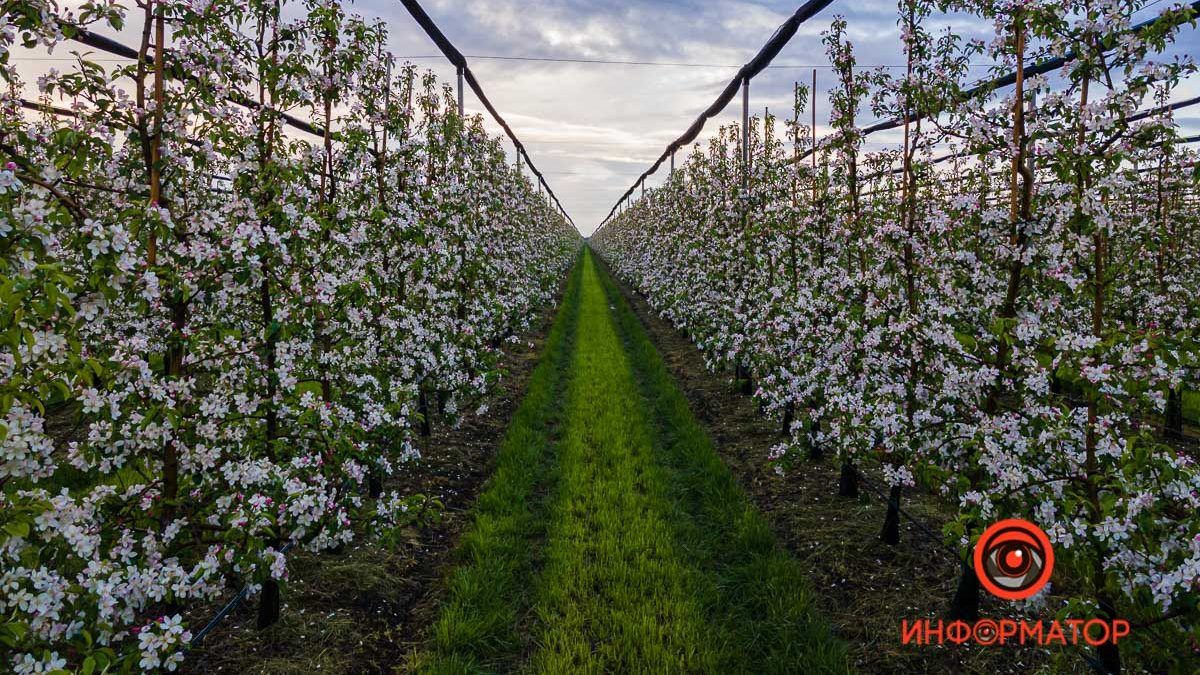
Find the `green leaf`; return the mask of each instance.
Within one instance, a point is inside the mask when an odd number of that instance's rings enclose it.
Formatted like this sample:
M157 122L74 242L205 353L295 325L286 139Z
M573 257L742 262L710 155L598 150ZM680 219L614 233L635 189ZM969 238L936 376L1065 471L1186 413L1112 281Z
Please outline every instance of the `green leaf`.
M0 625L8 634L5 638L4 642L14 647L24 638L28 631L28 626L23 622L13 621L6 624Z

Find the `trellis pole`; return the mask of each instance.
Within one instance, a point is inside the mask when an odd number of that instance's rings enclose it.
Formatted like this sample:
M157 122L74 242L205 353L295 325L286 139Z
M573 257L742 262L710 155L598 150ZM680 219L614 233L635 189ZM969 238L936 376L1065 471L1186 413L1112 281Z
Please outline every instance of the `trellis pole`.
M457 93L458 113L460 118L465 118L464 93L464 68L460 66L457 69Z

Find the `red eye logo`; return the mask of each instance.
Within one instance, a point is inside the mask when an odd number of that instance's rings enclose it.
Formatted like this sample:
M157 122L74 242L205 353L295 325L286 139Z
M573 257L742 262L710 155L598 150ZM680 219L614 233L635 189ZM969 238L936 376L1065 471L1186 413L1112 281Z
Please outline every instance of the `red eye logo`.
M1054 554L1047 535L1036 524L1020 519L1007 519L996 523L987 528L974 548L974 564L977 575L982 585L992 594L1003 599L1018 600L1029 598L1043 588L1050 578L1054 562Z

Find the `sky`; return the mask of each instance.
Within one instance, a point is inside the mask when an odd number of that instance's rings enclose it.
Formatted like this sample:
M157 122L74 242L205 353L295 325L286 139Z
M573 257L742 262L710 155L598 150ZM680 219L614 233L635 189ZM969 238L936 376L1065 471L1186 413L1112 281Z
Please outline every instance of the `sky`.
M623 193L717 96L743 63L751 59L800 3L791 1L611 0L541 0L533 3L516 0L426 0L425 9L464 54L700 64L704 67L521 62L468 58L488 97L507 119L581 231L590 235ZM770 68L751 83L752 115L769 108L780 115L791 111L794 81L810 82L812 66L818 66L818 90L832 84L820 36L837 13L846 16L862 65L901 64L894 2L890 0L836 2L803 26ZM358 7L390 19L395 28L394 51L398 56L438 54L434 47L395 0L369 0ZM740 95L720 117L709 122L701 139L715 133L721 124L741 120ZM983 35L984 25L959 19L955 30L971 36ZM823 101L818 101L818 123L823 125L828 115ZM657 185L666 175L665 166L647 185ZM417 64L439 66L435 60L419 60ZM452 68L444 67L445 77L453 77Z
M586 235L595 230L625 191L716 97L744 62L750 59L803 0L423 0L424 8L445 34L465 55L488 97L512 127L580 230ZM818 66L818 92L833 84L820 36L835 15L845 16L860 65L902 65L895 0L838 0L804 25L774 61L774 65L751 83L751 111L759 115L766 107L778 114L790 114L794 81L810 82L813 66ZM359 0L348 4L351 12L388 21L392 53L453 82L455 72L398 0ZM972 17L934 14L929 27L948 26L965 38L991 36L991 27ZM483 58L479 56L704 64L696 67L568 63ZM720 125L741 119L740 95L719 118L709 122L701 140L716 132ZM1180 124L1193 133L1200 132L1200 107L1179 113ZM1194 77L1176 91L1176 100L1200 94L1200 77ZM1200 35L1192 31L1177 48L1200 57ZM822 93L817 96L818 134L827 129L828 108ZM896 132L872 135L870 149L898 140ZM466 103L467 112L487 114L468 89ZM648 181L649 188L662 182L666 168ZM986 74L986 64L977 64L979 78Z
M677 138L794 11L803 0L427 0L422 4L447 37L465 54L489 98L513 128L584 235L596 229L618 199L673 139ZM778 114L790 114L794 81L811 82L812 66L818 66L818 92L833 84L820 36L835 15L845 16L860 65L902 65L896 0L838 0L804 25L766 71L751 82L751 114L770 109ZM393 51L398 57L436 55L437 50L396 0L359 0L358 11L388 19L393 28ZM709 64L723 67L638 66L471 59L477 55ZM949 27L964 38L991 37L991 26L973 17L934 14L929 27ZM701 139L715 133L721 124L741 120L740 95L730 104L722 116L709 122ZM817 101L818 134L827 129L828 107L820 94ZM1200 108L1180 113L1182 124L1200 131ZM1195 78L1175 94L1180 99L1200 94L1200 78ZM455 72L438 59L415 60L452 78ZM875 147L899 140L898 132L869 137ZM656 185L666 176L665 166L647 185ZM482 111L468 91L467 108ZM974 71L985 76L987 64L978 64Z

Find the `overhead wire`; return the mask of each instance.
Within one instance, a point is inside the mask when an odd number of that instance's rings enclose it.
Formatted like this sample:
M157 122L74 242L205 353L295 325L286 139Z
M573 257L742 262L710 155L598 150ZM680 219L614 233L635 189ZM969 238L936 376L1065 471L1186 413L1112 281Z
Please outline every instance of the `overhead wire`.
M772 61L796 33L800 25L833 3L833 0L809 0L795 11L784 23L780 25L751 61L742 66L734 77L722 91L712 105L702 112L684 134L671 143L653 165L643 173L615 204L604 222L610 220L619 207L647 177L654 174L662 164L680 148L688 145L698 137L709 119L718 116L737 93L740 88L769 66Z
M1045 59L1023 69L1023 77L1028 78L1052 72L1076 60L1080 55L1074 50L1070 50L1061 56ZM961 93L961 99L970 99L1016 83L1017 71L1012 72L983 81ZM900 128L906 123L934 116L939 111L927 111L906 117L900 116L891 118L857 130L857 134L864 137L878 132ZM1158 22L1157 18L1148 19L1129 28L1125 35L1135 36L1154 26ZM793 162L805 160L815 149L811 149L788 161ZM1188 6L1194 12L1200 11L1200 0L1196 0Z
M654 174L666 159L681 147L690 143L703 128L703 122L719 114L734 96L739 84L747 80L744 67L712 105L678 142L672 143L667 150L617 201L603 221L601 227L611 219L645 179ZM1024 69L1024 77L1030 77L1054 71L1078 59L1078 53L1072 50L1060 56L1042 60ZM982 81L962 93L962 98L967 99L1016 83L1017 73L1012 72ZM902 127L906 118L898 117L879 122L856 131L862 137L872 134ZM1143 21L1129 28L1126 35L1138 35L1158 23L1158 16ZM787 161L791 163L804 160L820 148L810 148ZM767 45L774 48L774 55L786 44L786 40L779 44L780 30ZM1193 12L1200 12L1200 0L1196 0L1185 7ZM811 1L797 10L797 14L815 3ZM760 63L754 74L762 71L766 66ZM919 118L929 117L932 113L920 113ZM819 2L822 9L831 2ZM910 116L908 122L918 118Z
M594 59L567 57L547 57L504 55L477 55L464 55L471 59L532 62L563 63L589 65L605 65L694 68L729 69L742 68L744 64L723 64L699 62L681 62L624 60L616 59ZM828 64L770 64L765 69L828 69L834 67ZM905 64L856 64L853 68L860 69L895 68L906 68ZM441 57L424 55L396 57L402 60L425 60ZM994 64L971 64L967 67L978 68L994 67Z
M455 67L487 111L513 143L519 158L523 158L564 218L578 229L547 182L542 172L538 170L519 138L489 100L464 56L443 33L417 0L400 0L413 18L444 55Z
M400 0L453 65L462 69L466 81L494 120L499 124L515 146L519 156L523 158L564 218L577 228L574 222L527 153L524 146L484 93L478 81L467 65L465 58L449 41L415 0ZM140 57L139 51L114 39L98 34L80 26L74 26L69 39L123 59L137 61ZM239 91L233 91L225 97L229 102L254 110L265 110L274 113L289 127L320 137L325 135L325 129L314 123L262 104ZM63 115L75 115L71 111L22 100L22 108ZM168 50L165 55L173 61L173 54ZM187 73L181 73L181 77L187 77ZM333 133L335 139L339 136Z
M561 63L587 65L610 65L627 66L731 69L742 68L741 64L724 64L697 62L677 62L595 59L568 57L546 57L510 55L464 54L467 59L531 62ZM10 56L10 60L32 62L55 62L76 61L76 56L47 57ZM766 67L771 70L788 69L832 69L830 64L772 64ZM403 55L393 57L399 61L413 61L443 59L445 55ZM892 69L906 68L906 64L854 64L855 69L867 70L883 68ZM979 63L966 65L971 68L991 68L996 64ZM99 62L118 62L122 59L88 59Z

